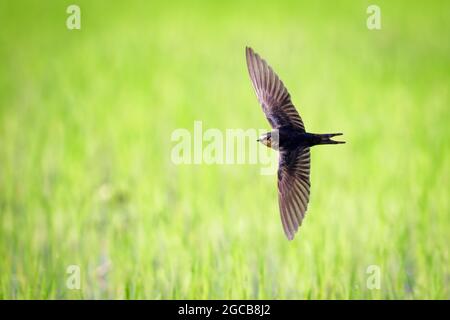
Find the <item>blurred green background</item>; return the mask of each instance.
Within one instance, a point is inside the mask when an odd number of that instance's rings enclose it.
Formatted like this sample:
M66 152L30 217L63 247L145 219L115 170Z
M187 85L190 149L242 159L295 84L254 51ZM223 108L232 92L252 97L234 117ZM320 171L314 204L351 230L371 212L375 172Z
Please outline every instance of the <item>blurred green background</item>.
M114 298L179 298L396 299L449 298L449 141L450 1L425 1L250 1L203 1L175 2L129 1L118 4L107 1L75 1L81 7L81 30L66 29L68 1L0 1L0 298ZM311 201L306 218L294 242L286 241L278 214L276 176L261 176L259 165L174 165L170 160L172 131L180 127L192 130L195 119L203 121L203 128L270 128L258 104L247 73L244 46L250 45L272 65L288 88L309 132L343 132L347 145L319 147L312 150ZM382 30L368 30L366 8L374 3L381 7ZM71 290L66 286L68 265L80 266L81 290ZM381 289L367 288L368 266L380 267Z

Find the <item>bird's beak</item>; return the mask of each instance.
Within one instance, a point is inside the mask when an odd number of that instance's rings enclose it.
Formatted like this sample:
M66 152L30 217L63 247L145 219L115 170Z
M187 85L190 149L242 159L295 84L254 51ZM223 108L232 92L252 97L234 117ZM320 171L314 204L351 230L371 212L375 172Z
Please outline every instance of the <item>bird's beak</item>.
M255 140L258 142L260 142L260 139Z

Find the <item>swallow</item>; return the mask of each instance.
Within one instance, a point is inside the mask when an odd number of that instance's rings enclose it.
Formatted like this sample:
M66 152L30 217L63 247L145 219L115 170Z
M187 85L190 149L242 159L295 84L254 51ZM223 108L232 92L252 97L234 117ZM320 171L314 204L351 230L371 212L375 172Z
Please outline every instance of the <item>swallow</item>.
M330 139L343 133L321 134L307 133L303 121L291 100L290 94L280 79L270 66L250 47L246 47L246 58L249 75L258 100L267 119L273 130L262 135L257 141L279 152L278 181L278 198L279 208L283 229L288 241L293 239L303 221L309 201L311 184L310 179L310 147L317 145L346 143L342 141L337 141Z

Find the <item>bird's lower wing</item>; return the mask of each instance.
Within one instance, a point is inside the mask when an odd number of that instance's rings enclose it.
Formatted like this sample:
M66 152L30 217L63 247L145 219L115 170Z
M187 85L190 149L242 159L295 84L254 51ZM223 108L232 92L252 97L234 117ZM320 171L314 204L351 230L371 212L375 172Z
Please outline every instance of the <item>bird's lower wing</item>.
M310 149L307 147L303 148L299 148L293 151L284 151L280 152L280 160L278 172L278 193L280 213L284 231L288 239L292 240L302 222L308 206L310 191Z

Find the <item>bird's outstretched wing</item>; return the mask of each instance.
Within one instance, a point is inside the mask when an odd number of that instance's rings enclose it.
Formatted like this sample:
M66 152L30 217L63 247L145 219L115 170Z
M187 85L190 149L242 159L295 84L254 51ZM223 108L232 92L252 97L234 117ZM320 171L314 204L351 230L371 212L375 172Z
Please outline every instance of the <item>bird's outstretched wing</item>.
M293 151L281 151L278 173L278 193L280 213L284 231L288 239L292 240L303 220L309 200L310 190L310 149L307 147L301 147Z
M272 128L277 129L283 126L291 126L301 130L305 131L303 121L292 103L288 92L283 83L268 64L256 53L250 48L246 46L246 56L248 69L256 94L266 116Z

